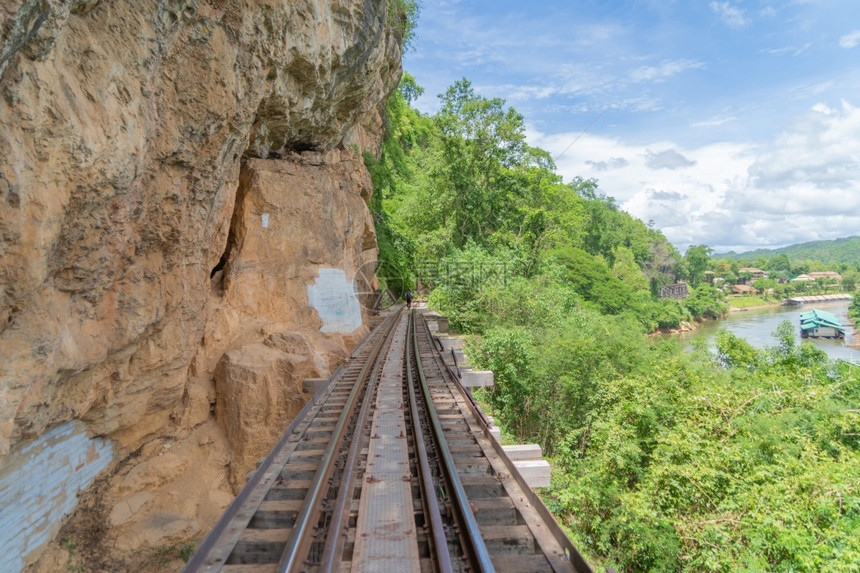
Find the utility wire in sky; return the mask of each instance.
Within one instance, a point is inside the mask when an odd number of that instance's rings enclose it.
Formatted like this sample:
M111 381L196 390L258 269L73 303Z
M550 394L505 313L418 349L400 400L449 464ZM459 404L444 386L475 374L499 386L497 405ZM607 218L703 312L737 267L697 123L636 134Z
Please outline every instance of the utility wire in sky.
M605 112L607 108L604 108L588 125L581 133L579 133L563 151L555 157L554 156L553 161L557 161L561 157L585 134L589 131L589 130L600 118Z

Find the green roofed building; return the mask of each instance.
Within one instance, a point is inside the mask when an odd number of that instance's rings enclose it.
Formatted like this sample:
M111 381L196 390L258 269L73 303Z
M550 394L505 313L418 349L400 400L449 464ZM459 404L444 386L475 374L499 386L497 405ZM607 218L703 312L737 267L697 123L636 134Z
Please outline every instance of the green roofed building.
M807 312L801 313L800 317L801 337L804 338L810 337L815 338L844 338L845 334L845 328L834 314L816 309Z

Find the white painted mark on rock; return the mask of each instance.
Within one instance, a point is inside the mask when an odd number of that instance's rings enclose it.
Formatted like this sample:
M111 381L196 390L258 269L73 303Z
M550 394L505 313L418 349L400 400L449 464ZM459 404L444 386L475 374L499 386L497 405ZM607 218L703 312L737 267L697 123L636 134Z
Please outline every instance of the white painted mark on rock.
M349 333L362 326L362 320L356 282L346 280L346 274L343 270L331 268L319 268L319 275L314 284L308 285L308 297L309 303L318 313L323 322L322 333Z

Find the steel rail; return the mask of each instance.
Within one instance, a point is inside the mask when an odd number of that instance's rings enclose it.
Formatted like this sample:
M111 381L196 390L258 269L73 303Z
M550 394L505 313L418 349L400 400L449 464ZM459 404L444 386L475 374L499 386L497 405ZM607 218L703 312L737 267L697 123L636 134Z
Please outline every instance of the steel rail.
M182 570L183 573L192 573L197 571L216 572L221 570L236 542L225 546L223 559L215 558L215 562L207 564L213 550L217 548L225 536L243 530L249 522L287 460L283 458L279 463L278 459L294 434L313 408L318 405L318 396L345 370L341 363L328 379L325 385L312 399L308 401L286 429L279 441L250 477L245 485L207 535Z
M472 554L477 571L489 573L495 571L494 567L480 531L479 526L471 509L467 495L458 474L449 448L445 439L443 431L429 392L429 387L421 366L420 354L418 343L416 321L412 320L413 346L415 354L418 358L416 362L417 372L428 415L436 441L437 453L445 467L452 490L453 497L456 502L455 508L463 520L462 524L469 547L463 548ZM417 313L413 309L412 316Z
M333 433L333 437L326 449L319 467L310 485L308 493L297 516L276 569L280 573L288 573L296 566L300 551L307 540L307 537L312 530L311 518L315 515L317 507L326 485L325 483L334 469L333 465L335 453L339 450L345 436L348 421L352 414L359 394L364 387L370 370L397 321L392 320L387 329L373 347L367 361L363 367L343 409ZM401 309L394 315L399 316Z
M367 387L354 429L354 435L351 442L339 488L332 512L332 518L328 526L328 532L321 557L318 571L327 573L336 569L337 554L343 552L343 544L340 532L344 520L348 515L349 509L346 503L351 500L353 495L353 488L352 484L360 456L362 443L361 436L362 429L366 423L372 400L373 387ZM378 380L384 360L376 360L372 371L369 376L369 380ZM389 348L393 337L386 337L386 342L383 346Z
M467 398L471 404L474 413L478 414L480 419L484 426L484 434L508 471L509 475L513 477L524 493L526 499L532 505L543 520L548 531L560 545L566 556L578 573L594 573L591 568L539 496L526 482L513 462L504 451L503 446L489 434L490 425L489 421L468 389L462 386L459 380L451 372L451 366L445 361L440 359L443 354L439 353L439 362L445 365L459 389L461 394ZM434 336L424 321L425 331L428 336ZM607 572L613 571L612 568L607 568Z
M406 356L407 362L406 368L407 376L407 382L415 443L415 449L418 454L422 491L429 520L425 519L428 523L432 532L433 547L437 560L439 571L446 573L453 573L453 568L440 508L436 494L434 481L428 458L423 434L419 426L420 420L416 394L414 386L414 377L412 372L413 362L419 362L421 357L409 351L408 345L414 338L411 326L413 325L414 315L410 314Z
M254 512L260 504L283 466L284 458L279 469L276 459L290 439L295 429L304 422L304 418L315 405L315 400L313 399L306 404L286 430L279 441L228 507L222 516L209 532L190 559L182 569L182 573L193 573L199 571L215 572L221 570L235 543L225 549L224 559L216 559L215 563L206 564L210 554L230 530L240 531L250 522ZM245 507L247 503L253 504L253 512ZM234 520L242 518L240 524L234 524ZM329 382L334 379L336 373L330 377Z
M444 346L438 336L433 336L431 337L434 343L438 348L439 352L444 352Z
M308 401L285 430L279 441L249 479L247 483L229 505L222 516L206 536L190 559L182 569L183 573L193 573L198 571L215 572L221 571L238 538L237 532L242 531L250 521L277 476L283 468L286 458L280 459L285 448L299 427L317 404L321 393L345 371L341 363L329 377L327 383L312 399ZM370 333L359 342L352 354L357 356L374 336ZM219 546L223 546L216 556L212 554ZM227 537L233 537L231 542L225 543ZM390 316L385 320L393 320Z
M479 417L483 425L488 428L492 426L488 417L479 406L476 401L470 390L469 390L462 385L462 376L460 372L456 355L453 348L450 348L454 366L452 367L447 361L443 360L442 362L457 384L462 388L465 395L471 403ZM433 334L430 330L426 320L423 323L427 334L440 349L440 357L444 352L444 348L439 337Z

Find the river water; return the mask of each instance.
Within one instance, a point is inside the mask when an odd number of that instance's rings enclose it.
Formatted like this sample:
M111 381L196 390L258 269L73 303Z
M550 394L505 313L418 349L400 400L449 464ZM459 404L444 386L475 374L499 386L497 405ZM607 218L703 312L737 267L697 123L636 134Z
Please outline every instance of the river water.
M834 313L846 326L846 340L807 339L824 351L833 359L842 359L852 361L860 361L860 347L856 346L860 341L856 332L848 323L847 312L850 300L824 303L811 303L793 307L781 306L730 313L726 318L702 323L697 330L670 336L686 341L702 336L707 337L709 341L713 341L714 336L719 329L725 329L739 337L743 338L755 347L760 348L778 345L772 335L781 321L788 320L795 327L798 340L800 340L799 317L802 312L807 312L813 308Z

